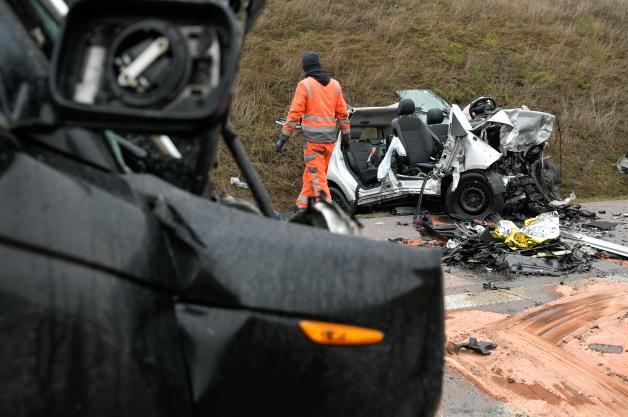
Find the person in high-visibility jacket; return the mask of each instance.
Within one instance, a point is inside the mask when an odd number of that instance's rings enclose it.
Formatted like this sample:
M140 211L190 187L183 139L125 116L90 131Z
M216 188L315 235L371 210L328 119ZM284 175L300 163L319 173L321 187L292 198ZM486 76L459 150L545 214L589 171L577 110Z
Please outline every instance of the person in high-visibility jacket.
M302 59L302 67L305 73L305 78L299 82L287 116L287 121L283 128L276 146L277 153L281 153L285 144L300 122L302 130L305 167L301 192L296 201L297 208L306 208L310 196L318 201L322 198L332 200L327 182L328 165L338 137L338 124L342 136L341 143L343 152L348 148L350 137L350 126L348 118L347 107L340 84L337 80L331 78L327 72L321 66L319 55L313 52L307 52Z

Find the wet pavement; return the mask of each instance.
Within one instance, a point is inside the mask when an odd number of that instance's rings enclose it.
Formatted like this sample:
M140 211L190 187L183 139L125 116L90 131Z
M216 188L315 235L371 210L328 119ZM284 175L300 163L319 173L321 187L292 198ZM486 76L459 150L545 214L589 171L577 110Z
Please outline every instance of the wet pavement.
M517 415L510 411L507 405L495 399L479 390L475 385L468 383L464 376L452 369L446 368L444 378L442 398L444 399L443 405L436 415L439 417L514 417Z
M530 309L537 308L560 298L560 289L564 288L574 291L592 284L601 282L628 282L628 263L603 261L596 261L589 272L557 276L537 276L506 274L500 272L488 271L482 267L471 270L461 267L444 266L444 279L445 307L448 314L459 314L465 310L484 311L488 314L502 314L511 315ZM448 363L444 378L443 398L441 408L437 415L441 417L486 416L516 416L525 415L506 402L497 399L478 388L478 383L472 383ZM628 217L622 215L628 212L628 200L583 203L583 207L596 213L599 219L619 224L613 230L608 232L579 230L583 233L623 245L628 245ZM385 241L396 238L411 239L421 239L420 233L416 231L412 225L412 216L395 216L386 215L360 218L360 222L364 225L362 236L372 239ZM493 289L484 288L487 283L492 284ZM525 413L530 417L536 414ZM537 415L552 415L541 413Z

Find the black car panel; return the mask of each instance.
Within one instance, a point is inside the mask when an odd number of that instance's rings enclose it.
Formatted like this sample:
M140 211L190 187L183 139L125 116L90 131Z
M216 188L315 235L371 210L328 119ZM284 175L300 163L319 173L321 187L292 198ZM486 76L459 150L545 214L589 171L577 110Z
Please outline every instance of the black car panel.
M0 332L2 339L0 354L0 415L17 417L42 415L51 416L183 416L192 414L192 403L189 393L189 382L177 332L173 300L170 294L159 293L109 273L41 252L34 248L12 245L0 238L0 264L2 268L0 283Z
M64 172L5 146L0 171L0 195L6 196L1 207L0 241L4 250L0 321L18 323L34 335L32 340L18 334L11 349L0 349L0 363L27 361L15 352L34 352L42 317L55 317L57 309L64 309L64 319L83 330L67 333L55 348L46 346L36 356L49 355L59 369L51 376L44 393L25 390L24 414L37 409L42 394L62 410L68 391L79 392L75 400L98 415L119 414L119 403L103 404L117 395L111 378L130 379L152 393L170 387L170 367L177 368L177 379L189 369L189 394L203 415L214 409L220 415L240 415L263 406L264 415L418 415L428 415L438 402L442 369L443 313L439 259L430 252L382 244L355 237L339 236L317 229L283 223L238 211L192 195L151 176L103 174L122 181L109 181L107 188L126 188L126 197L68 172ZM143 382L125 360L105 356L89 364L81 357L100 357L102 344L85 344L86 331L96 338L125 333L129 324L138 332L110 342L121 349L138 337L149 346L164 346L162 331L174 347L180 339L183 349L166 348L174 364L155 363L165 373ZM298 320L312 319L379 329L386 335L382 343L370 346L321 346L310 343L298 328ZM165 397L137 397L137 409L126 390L122 399L135 411L161 409L166 416L171 408L160 408ZM27 295L37 287L49 295L39 300L36 315L25 314L32 302L25 302L15 294ZM76 367L83 385L103 384L96 392L76 391L77 380L68 377ZM37 378L37 371L23 364L13 370L27 382ZM139 326L165 316L158 332L141 334ZM146 297L157 300L159 311L134 307ZM0 390L0 405L13 404L14 390ZM56 356L80 345L76 363ZM155 355L140 350L135 360L152 362ZM103 306L92 298L102 296L111 307ZM97 320L84 315L88 304L90 314L100 314ZM86 304L74 302L75 292ZM116 288L115 295L108 295L107 288ZM80 291L95 290L86 297ZM13 326L2 334L14 334ZM269 398L285 398L267 404Z

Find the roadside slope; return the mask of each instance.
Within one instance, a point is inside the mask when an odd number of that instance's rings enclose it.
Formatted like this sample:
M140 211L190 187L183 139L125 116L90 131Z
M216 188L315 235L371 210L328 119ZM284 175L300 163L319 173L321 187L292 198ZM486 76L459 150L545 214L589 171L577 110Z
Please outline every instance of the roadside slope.
M411 0L384 1L358 0L349 2L294 0L269 0L267 10L246 42L235 97L232 119L245 144L250 157L279 209L290 208L301 187L302 163L301 147L296 136L283 155L276 155L273 146L280 132L274 119L285 115L296 84L301 77L300 58L304 51L315 50L321 54L324 65L342 84L350 106L387 105L395 101L394 90L404 88L432 88L449 101L464 105L480 95L494 96L502 106L526 105L533 109L551 112L559 116L563 153L563 192L575 191L581 198L626 196L628 179L618 174L614 164L620 155L628 151L628 90L625 83L628 70L628 37L625 27L628 17L628 2L620 0L487 0L480 9L472 0L419 2ZM229 177L240 175L231 158L222 148L214 178L218 191L227 188L230 193L247 197L246 193L228 186ZM559 162L559 134L555 132L549 153Z

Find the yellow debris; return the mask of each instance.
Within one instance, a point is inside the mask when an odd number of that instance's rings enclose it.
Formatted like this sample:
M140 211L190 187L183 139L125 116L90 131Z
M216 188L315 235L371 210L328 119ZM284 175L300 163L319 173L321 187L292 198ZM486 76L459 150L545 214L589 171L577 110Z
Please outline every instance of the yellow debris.
M559 234L559 218L557 212L548 212L524 221L525 228L519 229L512 221L506 220L502 220L498 222L496 227L492 234L493 237L504 240L509 247L514 250L532 248L558 238Z

